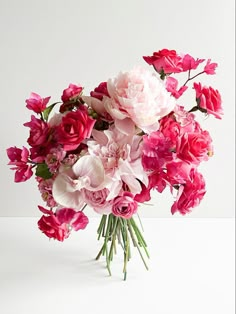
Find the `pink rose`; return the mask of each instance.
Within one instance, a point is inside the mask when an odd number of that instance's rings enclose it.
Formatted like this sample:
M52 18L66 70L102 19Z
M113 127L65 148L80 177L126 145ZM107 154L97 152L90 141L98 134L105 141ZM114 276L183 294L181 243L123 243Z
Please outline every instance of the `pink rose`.
M181 160L176 160L171 162L166 165L166 174L168 181L172 186L181 184L185 184L189 179L189 175L192 165L191 165L188 163L184 162Z
M204 68L204 72L209 75L213 75L215 74L215 70L218 65L217 63L211 63L211 59L209 59L208 58L207 63Z
M113 201L112 212L115 216L121 217L125 219L128 219L132 217L137 211L138 204L137 203L134 199L132 193L128 192L125 191L121 196L117 196Z
M208 160L209 157L212 153L213 148L212 147L212 140L208 131L203 131L200 133L185 133L181 136L179 138L177 142L176 151L177 157L184 161L191 163L198 164L202 161L204 160Z
M49 128L48 124L40 119L38 119L34 116L32 115L31 117L31 121L23 124L25 126L30 128L30 135L27 141L29 144L29 145L33 147L38 146L45 146L47 143L49 132Z
M80 95L83 89L83 87L79 85L69 84L69 87L64 90L62 95L61 98L64 103L69 101L74 98Z
M191 169L189 177L189 179L185 184L180 186L178 192L177 198L173 205L172 206L171 210L172 214L173 214L178 211L183 215L190 212L190 210L194 207L198 206L200 202L203 198L206 192L205 187L205 182L203 176L194 169Z
M42 113L46 108L46 106L49 101L51 97L41 98L41 96L35 93L31 93L30 98L26 100L27 105L25 106L29 109L35 112L36 113Z
M102 214L106 214L111 213L112 203L111 201L107 201L107 197L109 193L109 189L105 188L104 189L96 191L92 191L85 189L83 191L84 199L87 204L94 209L97 213Z
M9 165L13 165L15 166L9 169L14 170L16 170L15 175L15 182L23 182L27 180L33 175L32 168L33 164L26 164L30 161L28 160L29 156L29 151L24 146L22 150L16 147L11 147L7 149L7 154L10 160L11 161L7 164Z
M222 116L223 112L221 105L222 103L221 99L221 96L218 90L216 90L211 87L203 87L202 88L201 83L194 83L194 88L196 92L196 97L198 105L200 108L206 110L207 113L210 114L214 115L216 118L221 119L221 114Z
M84 139L90 137L94 124L97 121L88 116L87 110L84 106L80 106L78 110L69 112L64 116L63 116L60 124L56 127L56 131L55 136L58 143L63 145L63 150L68 151L75 150Z
M163 72L166 74L174 73L178 73L183 71L182 68L182 58L178 55L177 54L175 50L161 49L163 50L157 51L159 52L154 52L152 56L144 56L143 58L149 65L153 65L153 66L157 72L161 74Z
M160 121L160 127L159 129L161 132L165 137L170 139L173 145L173 147L175 147L177 138L180 134L181 130L181 127L179 123L177 122L173 113L172 113L167 116L163 117Z

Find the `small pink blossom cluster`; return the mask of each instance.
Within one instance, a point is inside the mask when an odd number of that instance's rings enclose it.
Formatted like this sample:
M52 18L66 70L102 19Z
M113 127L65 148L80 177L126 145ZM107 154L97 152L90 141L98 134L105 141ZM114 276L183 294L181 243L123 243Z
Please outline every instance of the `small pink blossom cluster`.
M123 219L129 219L138 211L138 204L151 200L150 191L155 190L161 193L168 186L175 199L171 209L172 214L179 212L184 215L200 203L206 191L204 178L198 170L200 163L209 159L213 154L212 140L208 131L203 129L197 119L195 112L216 116L219 120L223 114L220 93L211 87L204 86L195 80L201 75L214 75L217 65L210 60L196 59L188 54L180 55L174 50L164 49L142 58L156 69L154 73L142 67L136 67L128 72L121 72L114 78L100 84L88 95L83 95L83 86L71 84L63 91L60 102L49 104L51 97L42 97L33 92L26 101L26 107L33 112L30 121L24 124L29 130L28 144L30 148L11 147L6 150L10 160L9 164L15 172L15 182L25 181L35 174L41 196L50 210L39 205L39 209L43 214L38 223L39 229L50 238L62 241L67 238L72 230L84 229L89 221L83 210L87 204L100 214L112 214ZM182 104L181 97L187 90L191 81L196 96L191 105ZM180 72L186 72L186 80L182 83L175 78ZM59 105L59 112L52 112Z

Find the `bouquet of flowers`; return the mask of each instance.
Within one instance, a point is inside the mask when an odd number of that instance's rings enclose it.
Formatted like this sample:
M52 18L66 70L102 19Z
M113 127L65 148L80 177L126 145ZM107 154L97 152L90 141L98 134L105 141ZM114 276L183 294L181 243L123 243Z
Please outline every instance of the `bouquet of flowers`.
M207 161L213 154L212 140L208 130L203 130L196 118L197 111L206 115L212 115L219 120L222 116L221 97L219 91L195 81L201 75L214 75L217 64L209 60L195 58L187 54L179 54L174 50L164 49L142 58L153 67L153 71L143 67L135 67L131 71L119 73L116 77L101 83L88 95L84 95L83 86L71 84L63 91L60 102L50 103L51 97L42 97L33 92L26 101L26 107L33 112L30 121L23 125L29 129L28 143L30 148L11 147L6 150L10 160L9 164L15 172L15 182L24 182L34 175L43 200L48 208L37 206L43 215L38 222L38 227L47 237L62 241L69 237L70 233L85 228L89 221L84 212L87 205L102 216L98 229L98 239L103 239L102 247L96 258L104 255L109 274L111 274L110 265L119 243L124 253L124 280L127 273L127 264L131 255L131 243L137 249L146 267L145 255L149 257L146 244L141 229L134 218L138 211L138 205L151 200L150 191L155 190L161 194L168 186L175 199L171 208L172 214L178 212L184 215L200 203L206 191L203 175L197 169L202 161ZM195 96L192 103L185 106L180 98L191 88ZM186 74L183 83L175 77L182 72L181 77Z

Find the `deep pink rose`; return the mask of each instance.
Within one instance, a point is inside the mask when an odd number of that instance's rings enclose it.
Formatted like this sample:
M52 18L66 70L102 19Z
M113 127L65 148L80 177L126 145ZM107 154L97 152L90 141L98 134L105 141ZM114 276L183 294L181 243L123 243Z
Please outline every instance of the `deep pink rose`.
M128 219L132 217L137 211L138 204L137 203L134 199L133 196L133 194L129 192L124 192L121 196L117 196L113 201L112 212L115 216L121 217L125 219Z
M211 63L211 59L208 59L206 64L204 68L204 72L209 75L213 75L215 74L215 70L218 65L217 63Z
M170 139L174 147L175 147L177 138L180 134L181 127L179 123L177 122L173 113L170 114L170 115L163 117L160 121L160 129L159 129L165 137Z
M15 175L15 182L23 182L29 179L33 174L32 168L32 164L28 164L29 160L28 161L29 155L29 151L24 146L22 150L16 147L11 147L7 149L7 154L10 160L11 161L7 164L9 165L13 165L15 167L9 168L12 170L16 170Z
M184 55L184 56L182 60L182 65L183 71L187 71L196 69L200 63L201 63L206 60L204 59L199 59L197 58L196 60L191 56L188 54Z
M43 215L38 222L38 226L39 228L47 237L56 239L56 240L60 241L64 241L64 239L68 238L68 237L70 233L69 229L66 223L61 224L58 219L54 214L47 216Z
M99 84L99 86L94 89L95 90L90 92L91 97L98 98L96 99L102 100L104 96L110 97L108 91L107 86L107 82L103 82Z
M190 210L194 207L198 206L200 202L203 198L206 192L205 187L205 182L203 177L200 173L195 170L197 169L191 169L189 177L189 181L179 187L177 198L173 205L172 206L171 210L172 214L173 214L178 211L183 215L190 212Z
M64 116L63 116L60 124L56 128L55 136L58 143L63 145L63 150L68 151L75 150L84 139L90 137L94 124L96 120L95 120L88 116L87 110L84 106L80 106L78 110L69 112Z
M83 89L83 87L79 85L69 84L69 87L64 90L62 96L61 95L61 99L63 102L67 102L76 97L80 95Z
M176 153L177 157L184 161L191 163L198 164L202 161L204 160L208 160L209 155L212 155L212 140L208 131L203 131L200 133L185 133L181 136L179 138L177 142L176 151Z
M157 51L159 52L154 52L152 56L144 56L143 58L149 65L153 65L155 69L158 73L162 73L164 71L165 74L176 73L182 72L182 58L178 55L177 54L175 50L161 49L163 50Z
M223 110L221 105L222 103L221 96L218 90L216 90L211 87L209 87L201 86L201 83L194 83L194 88L196 92L196 97L199 107L206 110L208 114L213 114L216 118L221 119L222 113L223 115Z
M27 141L29 144L29 145L33 147L38 146L45 146L45 145L47 142L48 137L49 133L49 128L48 124L40 119L38 119L34 116L32 115L31 117L31 121L23 124L25 126L30 128L30 135Z

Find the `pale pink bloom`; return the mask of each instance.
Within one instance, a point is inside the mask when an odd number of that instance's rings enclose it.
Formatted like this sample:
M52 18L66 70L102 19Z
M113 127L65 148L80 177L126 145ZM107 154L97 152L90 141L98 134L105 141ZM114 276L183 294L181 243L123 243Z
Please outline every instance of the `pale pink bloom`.
M60 165L66 154L66 152L59 147L55 148L52 148L49 153L46 157L45 159L45 163L46 163L50 172L53 173L57 171Z
M124 191L122 195L117 196L113 201L112 211L113 215L124 218L125 219L129 219L137 212L138 204L134 199L132 193L125 191Z
M91 156L97 156L102 161L106 176L107 186L110 192L107 199L109 200L118 195L122 187L122 182L126 183L132 193L137 194L142 190L138 179L146 185L147 183L147 175L143 169L141 162L141 136L133 135L128 136L118 131L115 127L112 127L108 130L102 131L93 130L92 135L94 139L87 142L88 147L88 151Z
M189 179L185 184L180 186L178 190L178 193L177 198L173 205L172 204L171 210L172 214L173 214L178 211L183 215L190 212L192 208L198 206L203 198L206 192L205 187L205 182L203 177L195 168L191 169L189 175Z
M204 72L209 75L213 75L215 74L215 70L218 65L217 63L211 63L211 59L208 59L206 64L204 68Z
M196 69L200 63L201 63L206 60L204 59L195 59L191 56L188 54L184 55L184 56L182 60L182 65L183 71L187 71Z
M69 84L69 87L64 90L62 96L61 95L61 99L63 102L67 102L74 98L78 96L82 93L83 89L83 87L79 85L71 84Z
M174 115L176 122L180 124L181 129L180 133L191 132L201 132L201 129L199 123L195 120L195 116L193 113L189 113L189 112L185 110L183 106L179 106L177 105L174 110Z
M86 203L96 211L97 213L102 214L107 214L111 213L112 203L112 201L107 201L107 197L109 194L109 190L106 188L102 188L104 189L96 191L92 191L85 189L83 191L83 195Z
M130 71L131 72L120 73L116 78L108 80L107 86L109 94L111 98L106 97L104 101L104 106L108 113L114 118L116 124L118 120L123 125L115 126L120 129L120 130L128 124L130 129L132 128L132 122L141 129L148 133L152 132L157 130L159 125L158 120L172 111L175 105L175 99L167 91L165 87L165 83L160 79L147 70L140 67L137 67ZM126 119L125 124L122 120ZM126 129L126 135L128 132Z
M87 155L82 157L73 165L71 169L62 172L57 175L53 183L52 191L54 199L62 206L74 208L78 210L82 208L85 202L83 196L82 189L87 189L93 191L99 190L103 188L105 178L104 169L102 163L99 158L92 156Z
M166 80L166 87L167 91L171 93L171 95L177 99L182 96L182 94L186 91L188 87L186 86L184 86L180 87L177 91L178 83L177 79L174 78L169 76Z
M30 98L26 100L26 107L31 110L35 112L36 113L42 113L46 108L46 106L49 101L51 97L42 98L41 96L35 93L31 93L30 96Z
M33 164L28 164L29 160L29 152L27 148L23 147L23 149L22 149L15 147L11 147L7 149L7 154L10 160L11 161L7 164L9 165L13 165L15 167L9 168L12 170L16 170L15 175L15 182L23 182L29 179L33 174L32 168Z
M216 118L220 119L223 114L222 103L221 96L218 90L216 90L211 87L202 86L201 83L194 83L194 88L196 92L196 96L198 105L200 108L205 109L208 114L213 114Z
M44 179L38 177L37 179L38 183L38 187L41 194L42 199L46 202L46 205L51 208L56 206L58 205L54 199L52 195L52 191L53 179L48 179L44 180Z

